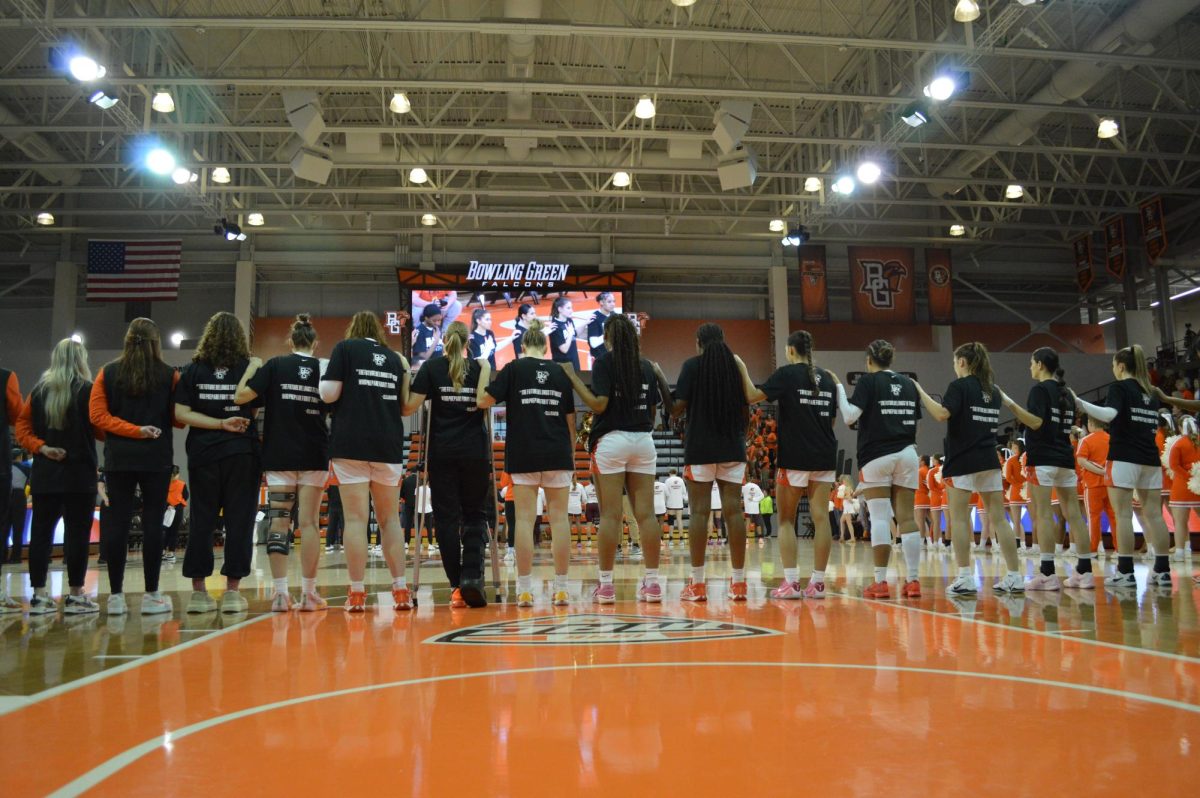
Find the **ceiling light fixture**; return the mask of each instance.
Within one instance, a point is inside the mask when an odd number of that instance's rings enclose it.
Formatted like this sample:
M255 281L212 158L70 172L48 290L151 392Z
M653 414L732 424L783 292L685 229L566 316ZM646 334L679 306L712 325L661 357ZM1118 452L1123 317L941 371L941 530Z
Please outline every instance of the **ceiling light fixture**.
M965 235L965 227L961 224L952 224L949 229L949 235L956 237L961 237Z
M181 185L193 182L198 179L198 175L185 167L177 167L171 174L172 180L177 184Z
M856 172L859 182L868 185L876 183L882 175L882 170L874 161L866 161L859 165Z
M672 4L678 7L689 7L695 4L696 0L671 0Z
M849 195L856 189L856 183L852 177L848 175L842 175L833 182L832 189L835 193L843 195Z
M1023 197L1025 192L1022 186L1017 184L1009 184L1005 190L1005 197L1008 199L1019 199Z
M615 187L624 188L631 185L631 176L629 172L623 170L615 172L612 179L612 183Z
M954 77L947 75L938 75L925 87L923 91L926 96L936 101L944 101L950 98L958 90L958 84Z
M55 224L55 218L53 214L47 211L43 211L38 213L35 218L36 224L43 226L51 226Z
M636 105L634 111L635 116L640 119L646 120L654 118L656 114L656 107L654 101L647 95L643 95Z
M411 102L403 92L395 92L393 95L389 104L389 110L396 114L405 114L411 112Z
M976 0L959 0L954 10L954 17L955 21L964 23L973 21L979 18L981 14L980 6Z
M427 213L422 215L420 221L423 226L430 227L438 225L438 218L435 214Z
M769 222L769 230L772 232L779 233L786 230L786 222L782 219L774 219Z
M145 165L153 173L164 176L171 174L175 169L176 159L169 151L161 147L155 147L148 152L145 159Z
M915 128L922 126L928 122L928 114L925 108L919 102L913 104L902 111L901 116L902 121L909 126Z
M781 239L781 243L785 246L797 247L808 242L810 236L809 231L802 224L794 227Z
M224 216L214 225L213 230L214 234L222 236L228 241L245 241L247 236L236 223L230 222Z
M176 331L171 335L170 339L172 343L176 348L180 348L181 345L185 338L184 332L180 331Z
M213 169L211 176L213 182L220 184L227 184L231 182L231 175L228 168L221 166Z
M428 180L428 176L425 170L420 167L416 167L410 170L409 179L411 183L420 185L426 183Z
M1116 137L1119 133L1120 129L1118 122L1112 118L1107 117L1101 119L1098 125L1097 132L1098 139L1108 139Z
M260 212L252 212L247 215L246 221L249 226L263 226L265 223L264 215Z
M175 111L175 104L172 96L167 90L159 90L154 94L151 104L152 109L161 113L171 113Z
M89 93L89 102L104 110L110 109L119 103L119 98L116 94L115 90L111 88L98 88Z
M816 177L807 177L803 186L805 191L811 193L819 192L822 187L822 182L820 178Z
M88 82L103 78L107 73L106 68L87 55L77 55L69 59L68 69L73 78L81 82Z

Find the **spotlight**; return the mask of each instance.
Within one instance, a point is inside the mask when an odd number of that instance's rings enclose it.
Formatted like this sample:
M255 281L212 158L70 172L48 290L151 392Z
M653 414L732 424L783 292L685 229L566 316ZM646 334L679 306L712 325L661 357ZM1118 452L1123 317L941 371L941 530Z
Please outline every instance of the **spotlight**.
M151 104L152 109L161 113L172 113L175 109L175 103L170 93L165 90L159 90L154 94Z
M68 66L69 72L77 81L88 82L105 77L107 72L105 67L99 64L93 59L84 55L77 55L69 59Z
M403 92L395 92L389 104L389 110L397 114L405 114L411 112L411 102Z
M626 171L617 171L613 176L612 183L615 187L624 188L631 185L631 175Z
M36 223L41 226L51 226L55 224L55 218L53 214L46 211L38 213L35 218Z
M246 221L249 226L263 226L265 223L264 215L260 212L252 212L247 215Z
M819 192L822 187L822 182L820 178L816 177L807 177L803 186L805 191L811 193Z
M176 162L174 156L168 151L161 147L155 147L148 152L145 159L145 165L153 173L164 176L170 174L174 171Z
M246 241L246 235L236 223L230 222L225 218L221 218L213 227L214 234L222 236L228 241Z
M797 247L807 243L810 237L809 231L803 225L799 225L789 230L785 237L780 242L785 246Z
M654 101L647 95L643 95L638 102L635 107L634 113L637 118L645 120L652 119L656 114L656 109Z
M211 176L213 182L220 184L227 184L231 182L231 176L228 168L221 166L213 169Z
M881 168L874 161L866 161L859 165L856 172L859 182L869 185L877 182L881 176L882 172Z
M902 111L901 118L904 123L913 128L920 127L928 122L928 115L926 111L919 102L908 107Z
M693 5L697 0L671 0L672 4L679 7L689 7Z
M1023 187L1017 184L1011 184L1006 187L1005 196L1008 199L1021 199L1024 195L1024 191Z
M119 103L119 98L116 94L114 89L110 88L99 88L92 91L89 96L89 102L104 110L110 109Z
M180 348L185 336L182 331L177 331L172 334L170 338L171 342L176 348Z
M423 226L431 227L438 225L438 218L435 214L427 213L422 215L420 221Z
M414 167L409 174L409 179L412 184L423 184L427 182L428 178L426 171L420 167Z
M853 178L848 175L841 176L833 183L832 188L835 193L845 195L851 194L856 189L856 184Z
M79 332L74 332L70 337L73 342L79 343L83 343L83 335Z
M774 219L769 222L769 230L776 233L783 232L786 228L786 222L782 219Z
M953 76L943 74L935 77L924 89L924 95L936 101L943 101L948 99L958 90L958 84L956 80Z
M954 20L960 22L969 22L978 19L981 13L979 4L974 0L959 0L954 10Z
M1119 124L1115 119L1106 117L1100 120L1097 131L1098 138L1103 139L1107 139L1115 137L1119 134Z
M954 237L961 237L965 235L965 227L961 224L952 224L949 229L949 234Z
M184 167L177 167L172 173L172 179L176 184L183 185L198 180L198 174Z

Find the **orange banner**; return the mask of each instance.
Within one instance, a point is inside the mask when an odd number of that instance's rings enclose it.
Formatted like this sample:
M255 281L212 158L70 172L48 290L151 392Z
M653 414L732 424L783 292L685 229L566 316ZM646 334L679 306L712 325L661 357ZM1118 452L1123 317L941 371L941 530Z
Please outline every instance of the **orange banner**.
M1123 217L1117 216L1106 221L1104 229L1106 271L1118 282L1123 282L1127 264L1125 225Z
M925 256L927 275L929 322L935 325L954 325L954 306L952 280L951 254L949 249L925 249Z
M808 322L829 322L826 270L826 251L823 245L806 245L798 248L798 255L801 281L802 319Z
M1092 263L1092 257L1091 234L1089 233L1073 241L1074 260L1078 286L1081 292L1087 293L1094 281L1094 271Z
M853 319L857 322L876 323L915 324L914 263L914 249L901 247L863 247L849 246L848 251Z
M1141 226L1147 255L1151 264L1155 263L1167 248L1167 235L1165 217L1161 196L1143 203L1140 207Z

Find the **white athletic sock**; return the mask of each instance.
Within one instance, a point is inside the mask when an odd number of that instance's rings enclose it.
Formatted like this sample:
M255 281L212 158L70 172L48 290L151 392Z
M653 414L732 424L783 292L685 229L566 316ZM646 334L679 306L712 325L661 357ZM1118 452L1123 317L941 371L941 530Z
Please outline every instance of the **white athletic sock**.
M353 592L365 592L365 586L363 581L351 581L350 586L350 590Z
M886 567L875 567L874 569L875 583L887 582L887 568Z
M1063 551L1063 544L1055 544L1055 553L1060 555Z
M555 574L554 581L554 591L566 591L568 588L568 575L564 574L563 575Z
M302 577L302 588L305 593L316 593L317 578L310 578Z
M1022 574L1019 570L1006 570L1006 576L1015 577L1020 578Z
M512 555L515 556L515 548L512 546L508 546L507 551L507 553Z
M785 582L791 584L799 581L799 568L785 568L784 571Z
M518 575L517 580L517 589L518 593L528 592L532 593L532 574L527 575Z
M406 578L407 577L402 576L393 578L392 587L397 590L400 589L404 589L407 587Z
M972 575L972 570L970 566L963 567L958 567L958 576L961 577L968 578Z
M288 593L288 581L287 577L273 578L274 590L275 594Z
M608 585L613 583L613 571L607 571L601 570L599 573L599 580L601 585Z
M705 580L705 566L702 565L698 567L694 566L692 568L692 576L691 578L693 583L703 583Z
M734 568L736 569L732 569L732 579L731 581L735 583L740 582L745 582L745 569L738 569Z
M646 568L644 575L644 581L648 584L657 584L659 581L659 572L657 568L654 569Z
M901 535L901 545L907 568L907 581L913 581L919 579L919 566L921 555L921 544L919 532L911 532Z
M821 571L813 570L811 576L810 583L823 584L825 580L825 572Z

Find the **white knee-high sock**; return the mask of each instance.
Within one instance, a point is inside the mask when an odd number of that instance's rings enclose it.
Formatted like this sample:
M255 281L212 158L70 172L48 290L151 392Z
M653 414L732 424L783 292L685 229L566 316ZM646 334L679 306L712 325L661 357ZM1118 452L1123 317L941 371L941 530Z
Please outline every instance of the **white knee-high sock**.
M918 532L911 532L902 534L901 539L902 550L905 560L907 571L906 580L911 581L919 579L919 566L922 549L921 537Z

